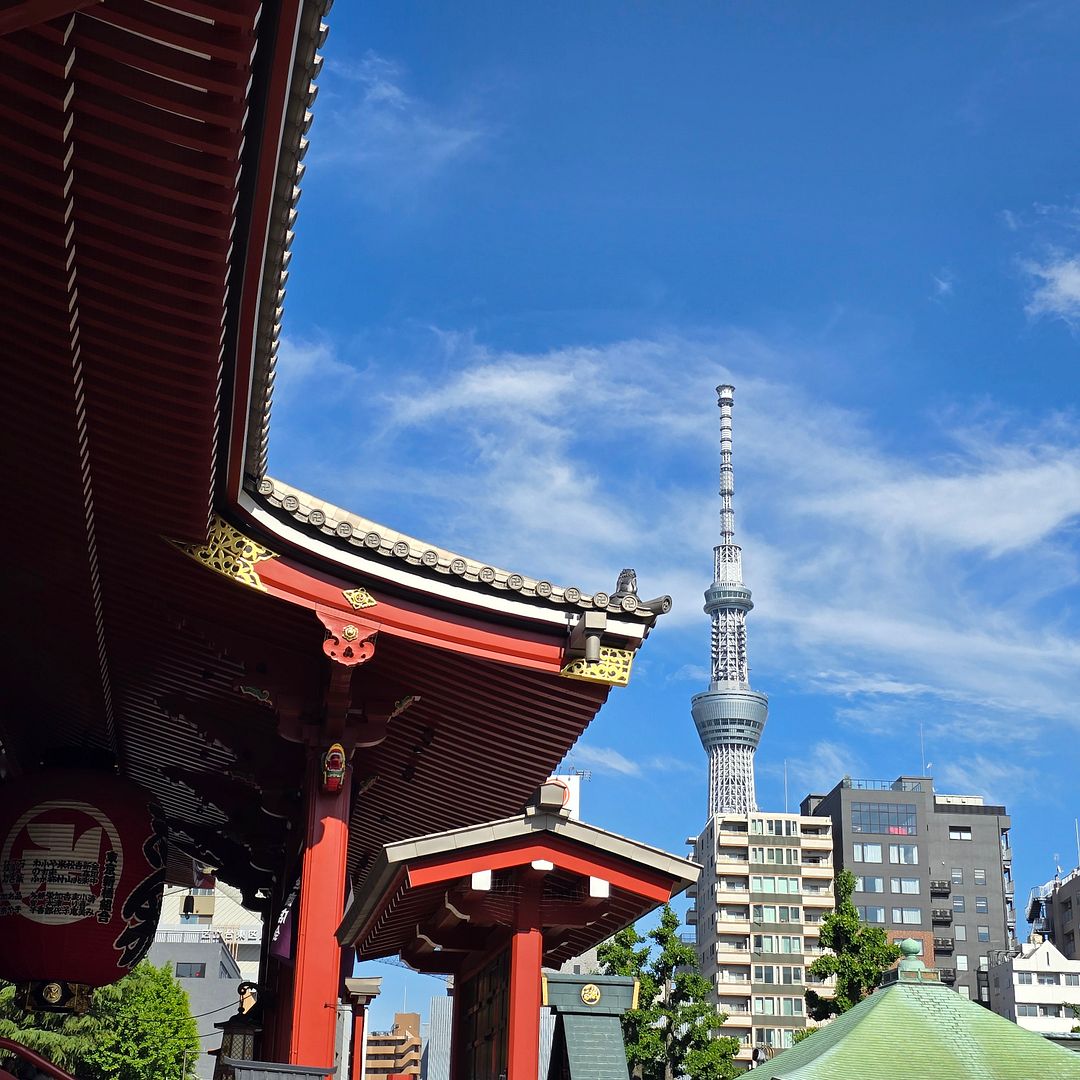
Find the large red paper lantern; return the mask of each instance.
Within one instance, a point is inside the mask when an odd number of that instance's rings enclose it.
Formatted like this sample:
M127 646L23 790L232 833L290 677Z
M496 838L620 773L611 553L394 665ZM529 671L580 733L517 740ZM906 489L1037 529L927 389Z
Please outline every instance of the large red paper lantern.
M19 983L48 984L42 1007L59 993L64 999L53 1003L62 1008L70 994L65 984L91 988L117 981L137 964L152 944L160 912L165 875L167 828L161 811L143 790L110 774L51 769L0 786L0 972L0 977Z

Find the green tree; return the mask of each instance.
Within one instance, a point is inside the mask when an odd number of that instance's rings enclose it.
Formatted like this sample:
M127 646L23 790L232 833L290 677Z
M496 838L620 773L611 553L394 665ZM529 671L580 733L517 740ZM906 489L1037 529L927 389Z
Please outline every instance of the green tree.
M168 964L158 969L145 960L121 981L96 991L94 1006L105 1020L104 1028L91 1051L84 1058L88 1076L96 1080L171 1080L194 1076L199 1050L198 1033L186 993L176 981Z
M805 994L809 1016L818 1021L846 1012L877 986L883 974L901 955L899 948L888 942L883 928L867 926L861 922L851 898L855 888L855 876L847 869L836 874L835 885L836 907L823 919L820 931L820 944L832 952L814 960L807 968L807 973L817 978L836 977L835 996L830 999L808 989Z
M627 928L599 947L598 957L606 974L630 976L639 980L639 1008L624 1014L623 1025L628 1061L635 1080L672 1080L680 1075L696 1080L728 1080L739 1072L732 1059L740 1046L737 1040L716 1035L726 1018L711 1002L711 987L699 972L694 948L679 939L679 917L665 904L659 925L642 938L634 928Z
M199 1052L198 1032L185 991L177 983L168 964L159 969L144 961L120 981L93 992L90 1010L85 1016L24 1012L14 1003L14 987L0 982L0 1035L21 1043L83 1080L184 1080L194 1076Z
M102 1026L100 1018L92 1011L84 1016L73 1016L55 1013L28 1013L15 1004L15 985L0 980L0 1037L9 1038L33 1050L65 1070L72 1071L80 1067L91 1050Z

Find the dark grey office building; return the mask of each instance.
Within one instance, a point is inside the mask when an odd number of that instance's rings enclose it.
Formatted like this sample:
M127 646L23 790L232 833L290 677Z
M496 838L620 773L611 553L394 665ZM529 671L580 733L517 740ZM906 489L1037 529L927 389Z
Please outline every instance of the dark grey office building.
M894 781L843 779L828 795L808 795L801 807L802 814L831 817L836 869L847 868L856 875L857 885L853 899L864 922L884 927L891 941L911 937L921 942L926 965L941 968L943 978L964 996L989 1004L986 976L989 955L1006 950L1014 943L1016 922L1009 837L1011 823L1004 806L986 804L981 796L936 794L930 777L901 777Z

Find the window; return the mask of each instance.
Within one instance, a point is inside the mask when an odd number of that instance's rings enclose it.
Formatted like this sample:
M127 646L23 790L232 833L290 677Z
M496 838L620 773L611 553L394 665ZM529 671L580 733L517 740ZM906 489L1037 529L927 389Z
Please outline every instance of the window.
M952 885L962 886L964 883L964 874L962 868L952 868L951 873Z
M801 984L803 980L803 975L802 968L797 966L791 967L786 966L781 969L782 982L787 985L796 984Z
M774 998L768 997L758 997L754 999L754 1013L762 1015L774 1015L776 1011L776 1002Z
M853 860L857 862L877 863L881 864L883 851L881 843L855 843L853 846Z
M1038 1006L1031 1004L1021 1004L1016 1005L1016 1012L1018 1017L1033 1017L1038 1016Z
M957 988L958 995L964 998L970 999L970 991L969 987L965 985L962 985Z
M988 898L985 896L975 896L975 909L976 913L982 913L984 914L988 913Z
M764 892L771 893L776 891L775 882L775 877L753 876L751 880L751 889L756 892Z
M863 833L897 835L917 835L916 808L914 804L854 802L851 805L851 820L852 832Z
M785 922L800 922L800 908L797 906L780 906L778 909L778 921L782 923Z
M958 971L967 971L969 968L967 955L960 954L955 956L955 966Z
M780 951L784 953L801 953L802 949L802 940L801 936L782 936L778 939L780 946Z
M986 943L990 941L990 933L989 926L981 925L977 927L977 941Z
M1048 986L1056 986L1060 985L1059 976L1055 973L1039 973L1037 977L1038 983L1039 985Z
M875 877L856 875L856 891L868 893L880 893L884 891L884 879L881 877Z
M776 969L772 966L755 965L754 970L754 981L768 985L776 982Z
M802 1005L802 1000L799 998L782 998L782 1015L787 1016L801 1016L803 1012Z
M206 963L177 962L175 966L175 974L177 978L205 978Z
M965 897L962 895L957 895L952 898L953 909L954 913L965 913Z
M1033 982L1033 973L1029 972L1019 972L1017 975L1018 984L1023 985L1031 985Z
M979 971L988 971L989 967L989 957L985 954L979 957Z
M777 908L772 905L754 905L753 910L753 919L757 922L767 922L771 923L776 921Z
M984 886L987 884L986 869L974 869L974 884L978 886Z
M892 922L907 925L922 925L921 912L919 908L892 908Z
M967 941L966 926L961 924L961 925L954 925L954 936L957 941Z
M1065 974L1064 979L1064 984L1067 986L1080 986L1080 974Z
M970 826L950 826L949 833L950 840L962 840L971 841L972 837L972 831Z
M891 885L891 890L893 893L916 894L920 894L920 882L918 878L904 878L894 877L890 879Z
M777 882L776 893L798 894L800 891L800 880L797 878L776 878Z
M916 845L895 844L889 846L889 862L895 864L918 865L918 849Z
M1039 1005L1039 1015L1043 1017L1061 1017L1061 1006L1056 1004Z
M862 921L870 924L883 924L885 921L885 911L884 907L874 906L865 906L859 905L856 909L859 916Z

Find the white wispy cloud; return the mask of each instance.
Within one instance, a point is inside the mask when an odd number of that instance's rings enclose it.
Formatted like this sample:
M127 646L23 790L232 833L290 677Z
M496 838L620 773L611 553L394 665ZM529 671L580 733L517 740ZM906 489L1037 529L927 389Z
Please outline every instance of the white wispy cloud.
M1043 261L1030 260L1024 263L1024 268L1033 284L1030 297L1025 309L1030 316L1058 318L1072 325L1080 318L1080 257L1071 254L1060 253L1048 257Z
M651 773L685 773L697 776L701 771L700 761L689 761L670 755L650 755L637 760L632 760L614 748L594 745L586 741L577 743L567 758L568 765L610 775L639 777Z
M979 794L989 799L1006 805L1023 797L1037 792L1047 779L1047 771L1000 756L973 754L969 758L937 763L935 787L940 791L961 794Z
M803 753L787 763L789 783L793 792L825 793L831 790L842 777L861 777L867 771L861 758L850 746L830 740L821 740L806 747ZM776 772L778 767L773 766L772 771Z
M464 100L438 104L410 91L407 69L392 59L368 50L358 61L328 61L321 81L317 115L321 128L313 161L346 167L350 176L364 181L358 186L369 199L380 199L426 187L450 166L476 153L494 133L495 127L485 119L476 101Z
M677 605L659 632L687 636L690 666L706 649L701 597L718 534L715 486L717 415L711 387L729 379L737 385L735 441L737 532L746 550L746 574L757 604L750 629L755 660L803 690L844 695L841 721L868 730L896 730L905 718L887 708L899 703L963 721L975 738L990 741L1012 731L1017 700L1028 714L1078 723L1072 704L1080 695L1080 635L1073 612L1080 568L1074 530L1080 518L1080 434L1068 414L1025 422L988 406L918 420L934 430L935 453L915 452L877 436L866 417L822 399L790 373L823 361L814 353L732 329L686 339L675 335L529 354L491 350L467 335L433 334L417 367L382 364L381 374L342 419L354 441L351 459L335 463L327 496L366 513L381 505L399 528L403 491L419 516L412 528L484 560L587 590L612 587L619 566L636 565L643 596L670 591ZM683 663L675 678L700 676Z

